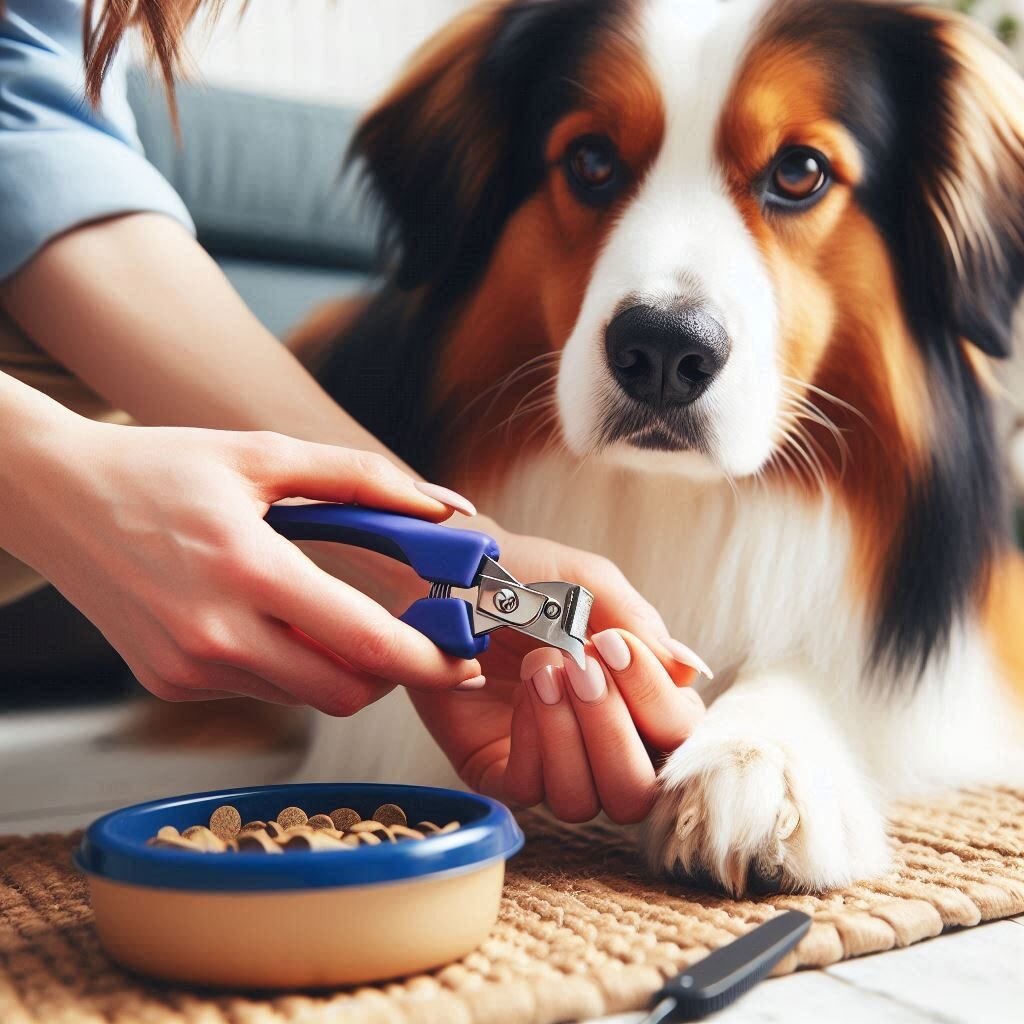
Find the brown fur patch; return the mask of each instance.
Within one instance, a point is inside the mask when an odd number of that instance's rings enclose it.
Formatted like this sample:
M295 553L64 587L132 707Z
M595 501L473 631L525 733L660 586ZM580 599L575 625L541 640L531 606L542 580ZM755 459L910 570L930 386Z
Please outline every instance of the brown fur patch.
M1017 552L1009 552L993 567L984 606L983 619L986 632L1001 668L1020 699L1024 703L1024 558Z
M507 223L479 288L472 296L444 346L433 398L433 411L447 427L443 470L445 478L472 491L482 483L480 474L499 475L526 450L544 445L558 429L552 403L558 355L576 320L596 258L621 206L629 199L661 145L664 117L660 94L635 43L627 35L609 35L590 57L580 76L582 104L555 124L544 151L549 173L541 189L516 210ZM610 208L594 209L575 199L562 171L562 159L571 141L588 134L608 135L615 143L630 172L633 183Z
M285 345L305 367L315 373L319 368L327 354L329 346L345 332L366 308L370 300L364 296L333 300L318 306L295 328L284 339Z
M766 38L752 46L721 118L717 150L736 204L761 251L778 299L780 370L786 377L787 397L779 433L788 439L769 467L767 476L813 492L822 480L840 489L856 521L857 577L860 589L874 594L881 581L882 562L901 522L908 478L924 469L931 418L924 366L904 317L894 270L883 238L853 199L863 171L856 143L833 116L826 62L808 45ZM833 183L817 205L799 214L765 211L751 187L784 145L807 145L823 153L832 165Z

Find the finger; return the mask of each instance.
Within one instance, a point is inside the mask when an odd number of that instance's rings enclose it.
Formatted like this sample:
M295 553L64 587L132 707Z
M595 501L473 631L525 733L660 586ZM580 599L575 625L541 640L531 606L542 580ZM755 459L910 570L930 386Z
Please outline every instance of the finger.
M581 729L568 694L568 681L558 653L548 651L546 663L539 663L537 652L531 652L533 674L524 684L529 695L541 754L543 787L547 805L560 820L571 822L583 822L595 817L601 807Z
M580 578L593 593L595 597L590 625L592 630L599 630L616 626L627 628L646 639L655 639L669 635L669 630L662 617L655 607L637 591L617 566L610 562L600 561L598 570L594 572L590 567L591 555L580 568Z
M478 660L459 659L445 654L425 636L396 618L365 595L320 569L289 542L266 528L272 533L272 549L276 554L275 567L266 566L263 609L274 618L289 623L341 658L357 672L386 683L431 690L450 689L482 673Z
M333 717L348 717L386 695L393 687L368 674L360 672L317 642L286 623L260 619L245 641L247 672L280 692L292 703L307 705Z
M518 806L531 807L544 802L544 784L541 746L533 711L532 702L524 686L516 690L513 700L513 713L511 729L511 745L509 759L505 770L504 789L508 799Z
M565 659L565 670L570 686L570 698L582 734L594 781L603 808L611 819L622 824L643 821L653 804L656 777L654 767L624 701L615 684L595 657L587 655L585 668L581 669L572 659Z
M705 712L704 704L696 690L677 684L679 674L692 680L693 671L674 662L664 665L649 647L628 631L611 629L595 635L591 640L623 699L642 738L659 751L673 751L689 737Z
M333 445L301 441L278 434L258 432L245 438L242 458L245 474L258 482L260 496L269 503L285 498L300 497L383 508L435 521L446 519L455 511L474 516L477 510L468 499L449 489L418 481L382 455Z

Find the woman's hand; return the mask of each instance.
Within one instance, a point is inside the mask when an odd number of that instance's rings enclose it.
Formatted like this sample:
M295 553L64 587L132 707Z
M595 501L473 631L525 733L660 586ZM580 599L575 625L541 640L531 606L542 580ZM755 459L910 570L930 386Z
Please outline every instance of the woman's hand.
M480 674L480 664L451 658L361 593L324 572L262 520L271 502L288 497L362 503L437 521L449 517L452 507L418 489L416 481L381 456L262 432L242 433L181 428L145 428L92 423L63 410L28 431L20 444L6 446L0 498L0 544L41 572L103 632L144 686L165 699L188 700L242 694L287 704L309 704L331 715L350 715L400 684L427 689L452 688Z
M503 563L521 580L565 580L581 583L595 594L590 626L596 632L587 647L587 669L582 672L562 653L541 648L523 656L530 641L508 629L492 634L491 649L481 658L488 685L473 693L410 693L419 714L464 781L472 787L513 804L528 806L544 801L562 820L585 821L602 810L619 823L639 821L648 813L656 790L653 756L673 751L690 735L705 711L699 695L689 687L697 671L711 673L695 653L671 638L659 615L607 560L537 538L500 535ZM497 534L492 525L480 527Z

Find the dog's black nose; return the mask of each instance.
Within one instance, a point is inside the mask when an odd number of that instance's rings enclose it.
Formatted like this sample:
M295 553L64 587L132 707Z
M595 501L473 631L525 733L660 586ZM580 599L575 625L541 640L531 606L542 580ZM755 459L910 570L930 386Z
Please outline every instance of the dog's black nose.
M655 407L683 406L696 400L725 365L730 351L729 337L720 323L698 307L687 304L667 307L640 305L630 307L617 314L606 329L606 354L611 371L625 392L634 399Z

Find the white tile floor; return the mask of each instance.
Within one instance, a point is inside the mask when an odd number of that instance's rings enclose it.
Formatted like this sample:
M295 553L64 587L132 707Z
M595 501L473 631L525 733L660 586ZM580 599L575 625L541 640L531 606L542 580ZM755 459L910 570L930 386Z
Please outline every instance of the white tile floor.
M72 829L115 806L176 792L286 780L298 766L302 753L294 749L241 756L127 746L117 740L133 712L128 707L0 715L0 834ZM733 1007L714 1018L722 1024L918 1024L1009 1024L1024 1021L1024 916L951 934L912 947L764 982ZM602 1024L640 1024L642 1013L607 1018Z

